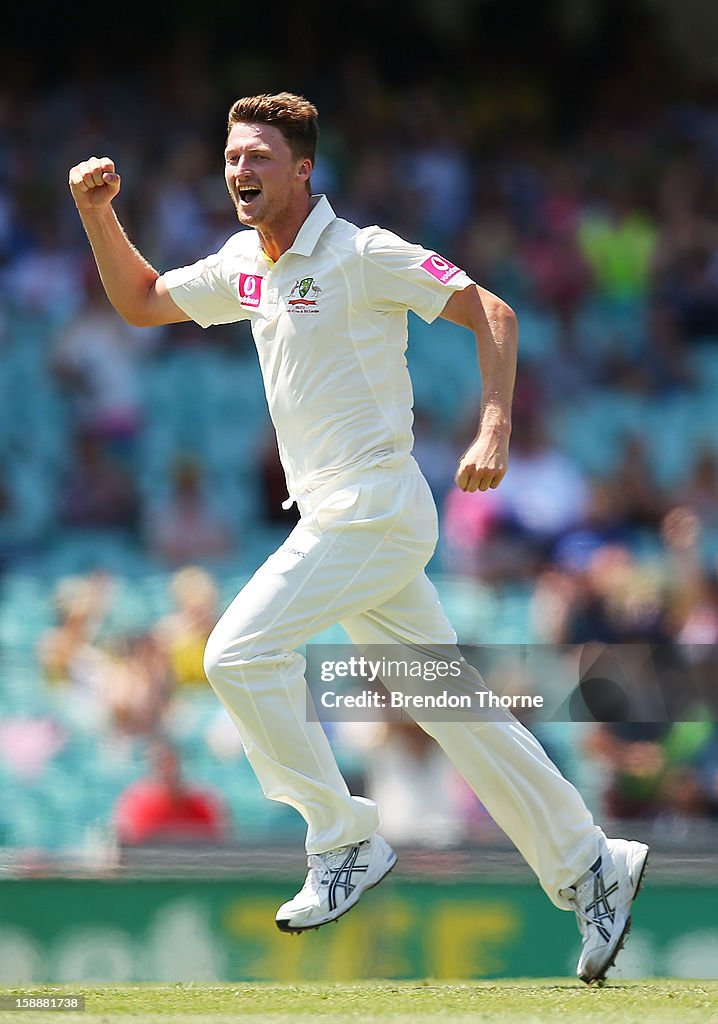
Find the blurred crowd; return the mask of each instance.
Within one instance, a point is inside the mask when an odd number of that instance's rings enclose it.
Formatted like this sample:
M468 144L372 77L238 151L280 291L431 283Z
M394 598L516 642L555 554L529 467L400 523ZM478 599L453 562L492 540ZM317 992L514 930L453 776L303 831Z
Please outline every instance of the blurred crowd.
M449 87L392 91L369 63L347 58L330 93L317 86L323 133L313 187L327 192L339 213L361 224L379 222L442 252L512 304L527 325L538 317L551 335L547 358L526 352L519 384L512 473L501 493L516 522L544 544L587 518L610 515L614 531L637 523L653 530L686 485L711 527L716 525L716 451L687 449L680 477L668 489L636 436L627 436L606 480L589 480L557 450L556 414L597 390L669 402L675 395L689 396L699 383L691 353L718 338L718 264L715 106L694 104L598 110L559 144L542 129L547 116L539 105L516 111L504 131L478 99L459 105ZM9 423L0 434L0 552L5 559L45 541L53 526L126 530L171 565L224 553L241 539L242 524L228 507L223 518L213 502L207 468L186 440L150 489L138 480L138 449L146 445L147 401L143 381L151 368L189 347L244 353L248 341L241 327L202 332L191 326L141 331L128 327L109 309L65 184L69 166L92 153L112 154L124 181L117 207L132 239L160 270L190 262L218 248L237 226L221 175L224 112L231 98L218 90L200 52L178 48L174 58L183 74L155 79L149 69L135 77L132 89L111 82L70 80L45 95L23 90L22 81L0 92L0 347L13 365L23 347L42 363L49 396L69 423L69 441L44 520L27 513L23 474L15 462L33 458L32 439L18 440ZM474 425L477 412L458 401L450 418L424 407L417 418L417 445L443 501L456 457ZM247 454L268 489L276 469L276 454L257 452ZM598 314L599 343L585 335L588 310ZM39 332L43 338L37 352L28 338ZM478 532L495 511L488 504ZM460 509L447 511L465 526Z
M450 416L424 397L416 412L416 455L430 482L442 515L442 547L431 569L496 593L521 588L532 610L529 643L659 644L692 664L702 679L697 706L675 712L692 721L659 724L610 721L583 730L577 754L600 773L602 810L612 816L686 819L718 815L718 745L714 647L718 638L718 442L706 431L672 438L681 456L667 475L644 429L627 430L602 473L577 456L561 414L601 396L691 410L699 420L709 384L697 368L718 352L718 102L616 104L614 92L561 139L552 138L541 99L508 86L499 106L478 94L460 103L449 85L392 90L368 61L346 56L330 86L319 80L311 97L320 107L322 134L313 190L327 192L338 213L360 224L379 223L443 253L513 305L535 339L537 323L546 337L523 356L517 385L511 470L498 491L465 495L452 487L453 468L476 423L476 403L457 402ZM251 438L219 439L219 451L252 465L251 487L221 491L217 470L192 443L192 415L184 439L147 475L148 414L144 381L179 351L214 352L242 367L249 339L242 327L201 332L190 325L142 332L124 325L107 305L65 184L69 166L91 155L114 157L123 180L117 208L132 240L159 270L192 262L219 247L237 227L221 174L225 112L233 98L212 74L205 55L184 40L166 60L182 74L139 72L130 80L77 77L43 92L18 79L0 91L0 355L29 390L8 395L0 414L0 564L10 574L78 530L120 535L173 575L174 612L135 635L109 636L101 629L113 601L112 580L102 572L62 580L55 592L56 624L37 641L38 670L47 686L66 686L97 712L97 729L162 741L176 696L204 686L200 652L218 611L214 573L241 547L252 524L282 524L283 481L270 431L262 424ZM381 755L402 776L384 800L406 807L419 792L424 834L433 792L437 821L480 822L481 815L443 763L414 730L386 726L359 741L362 785L381 789ZM23 407L41 388L49 411L59 407L69 442L52 463L53 437L43 439L41 474L29 475L45 421L23 421ZM178 396L169 394L173 417L183 418ZM34 489L39 476L53 481L49 492ZM477 374L474 360L459 373Z

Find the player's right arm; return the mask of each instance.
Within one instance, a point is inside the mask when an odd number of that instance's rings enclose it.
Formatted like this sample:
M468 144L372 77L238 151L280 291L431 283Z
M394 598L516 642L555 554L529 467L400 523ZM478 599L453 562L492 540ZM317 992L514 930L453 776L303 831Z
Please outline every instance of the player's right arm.
M103 285L110 301L118 313L132 325L146 327L186 321L191 319L172 299L158 272L149 264L128 239L112 207L112 201L119 192L121 182L113 161L107 157L99 158L93 157L71 168L69 175L70 189L89 240Z

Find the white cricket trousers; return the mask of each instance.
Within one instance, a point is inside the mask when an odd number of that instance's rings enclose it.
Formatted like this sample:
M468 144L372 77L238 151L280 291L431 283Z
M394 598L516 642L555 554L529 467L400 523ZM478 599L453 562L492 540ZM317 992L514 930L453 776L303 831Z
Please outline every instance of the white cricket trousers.
M307 853L319 853L368 838L379 826L379 812L373 801L350 795L320 722L308 720L304 659L295 649L327 627L340 621L355 644L401 644L410 649L442 645L441 659L457 638L424 571L437 541L437 516L431 492L412 457L398 467L375 467L354 473L351 478L299 498L301 519L283 545L260 567L222 616L207 642L204 667L209 681L239 729L248 758L267 797L294 806L307 821ZM560 774L531 733L509 714L504 721L417 721L441 746L498 825L506 832L534 871L554 904L569 909L559 890L571 885L597 859L600 833L577 790ZM466 666L467 680L478 680L474 669Z

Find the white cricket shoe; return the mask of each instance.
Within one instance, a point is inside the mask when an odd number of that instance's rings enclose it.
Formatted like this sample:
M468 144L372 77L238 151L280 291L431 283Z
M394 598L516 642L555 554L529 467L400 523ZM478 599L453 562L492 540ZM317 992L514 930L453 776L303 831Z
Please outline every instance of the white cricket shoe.
M630 929L632 904L640 888L647 864L649 848L643 843L621 839L606 839L597 860L575 884L562 892L574 906L579 928L583 937L583 945L576 972L579 978L587 984L603 982L609 968L613 965Z
M357 845L348 845L320 854L308 855L309 871L302 889L294 898L282 905L276 913L276 926L283 932L298 932L315 928L337 919L353 907L364 892L376 885L391 871L397 860L396 854L381 836L376 834Z

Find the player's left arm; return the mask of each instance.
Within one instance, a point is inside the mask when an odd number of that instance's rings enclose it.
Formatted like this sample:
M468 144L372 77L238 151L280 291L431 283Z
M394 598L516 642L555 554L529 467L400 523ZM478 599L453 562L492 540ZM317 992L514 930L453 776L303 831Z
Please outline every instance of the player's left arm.
M475 334L482 382L482 409L477 434L469 447L460 459L455 479L457 486L464 491L487 490L498 486L507 471L509 440L511 429L511 408L516 370L518 331L517 317L511 307L498 297L477 285L472 284L462 290L454 292L444 308L441 317L467 328Z

